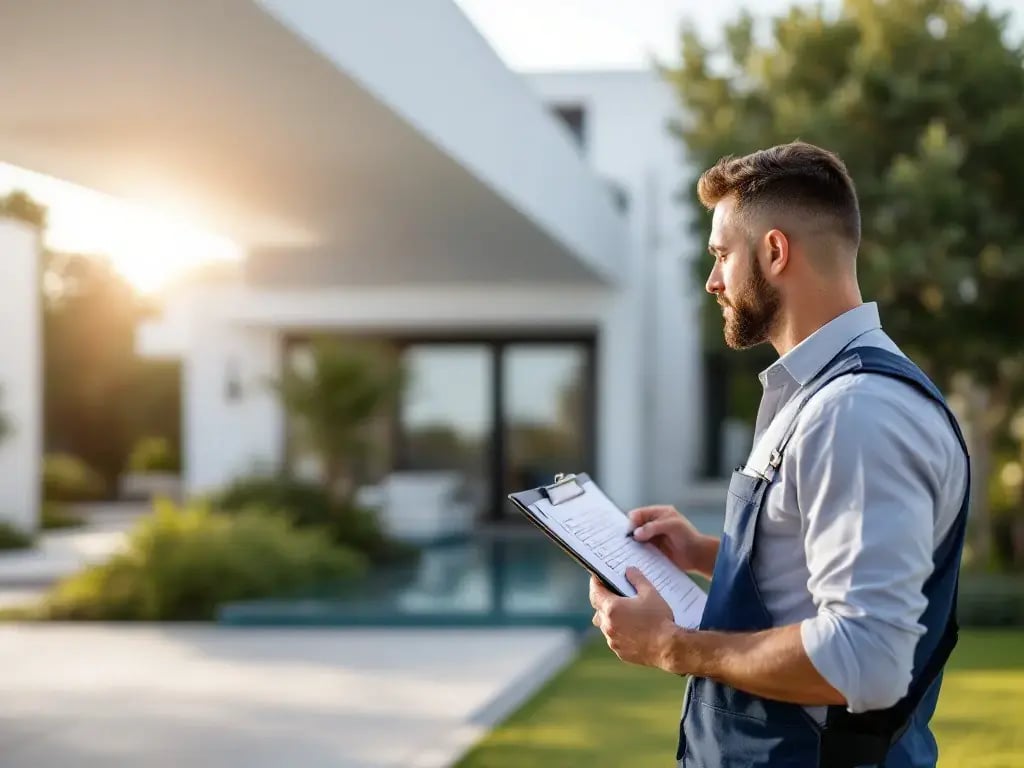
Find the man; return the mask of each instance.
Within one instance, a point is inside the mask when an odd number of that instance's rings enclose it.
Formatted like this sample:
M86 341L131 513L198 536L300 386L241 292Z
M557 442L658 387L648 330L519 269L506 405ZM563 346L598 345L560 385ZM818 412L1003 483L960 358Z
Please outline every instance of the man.
M689 676L676 756L680 766L707 767L884 765L888 768L935 767L938 751L928 727L939 691L941 668L956 639L955 596L967 509L969 462L960 431L937 389L882 331L875 304L863 304L855 273L861 219L854 186L841 159L827 151L799 141L717 163L700 178L698 196L713 213L709 250L714 261L706 287L723 309L725 340L737 350L769 341L781 357L759 376L764 389L750 459L731 478L722 540L701 534L671 506L646 507L630 512L636 540L652 542L680 567L712 578L701 629L690 632L674 625L668 606L636 568L627 573L639 595L621 598L591 580L594 621L620 659Z

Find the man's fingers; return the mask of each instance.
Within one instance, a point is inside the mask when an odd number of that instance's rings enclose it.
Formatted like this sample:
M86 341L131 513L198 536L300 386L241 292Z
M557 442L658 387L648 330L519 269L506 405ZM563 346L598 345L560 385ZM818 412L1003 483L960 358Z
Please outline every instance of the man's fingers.
M656 522L672 521L679 516L678 511L673 507L665 505L657 505L653 506L642 507L632 510L628 513L628 517L635 530L638 526L650 525Z
M655 536L666 533L670 530L671 522L671 518L661 518L642 524L633 530L633 538L639 541L647 541Z
M667 508L663 505L654 505L633 509L627 514L630 521L635 527L649 522L665 515L665 511Z
M633 587L637 589L638 594L645 594L646 592L654 589L651 583L637 567L628 567L625 574L627 579Z
M614 596L600 581L597 577L592 575L590 580L589 597L591 606L598 611L607 600L607 599Z

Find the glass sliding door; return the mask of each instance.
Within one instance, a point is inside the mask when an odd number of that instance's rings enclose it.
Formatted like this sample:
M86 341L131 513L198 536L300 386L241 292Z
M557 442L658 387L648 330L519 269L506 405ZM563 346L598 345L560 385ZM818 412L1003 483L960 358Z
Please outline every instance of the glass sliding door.
M405 347L402 357L408 383L399 410L399 467L405 470L453 471L462 476L468 502L481 511L490 505L493 494L491 463L493 436L493 368L491 347L481 343L440 343L418 342Z
M480 521L524 522L505 497L510 492L551 482L555 472L594 472L594 342L587 340L452 339L392 339L387 342L406 373L406 386L395 408L379 415L366 431L368 450L355 471L358 486L379 484L393 472L457 473L461 501L471 506ZM288 465L298 476L317 481L323 474L315 453L304 444L291 418L286 420ZM286 364L294 370L307 371L313 363L308 339L292 339L286 348Z
M395 459L392 442L392 427L395 418L394 404L389 404L367 420L360 429L361 448L348 457L346 482L350 482L357 488L378 483L386 477L393 467ZM291 413L286 412L284 425L285 467L297 477L315 483L324 481L324 469L321 458L303 424ZM314 373L316 362L312 338L297 338L286 341L283 364L291 372L308 379ZM385 343L373 344L379 364L398 366L398 350ZM365 340L337 336L318 339L333 342L340 349L365 345Z
M502 434L502 482L504 493L550 483L557 472L592 472L593 438L593 391L591 346L580 342L522 342L503 345L501 358ZM516 514L509 504L503 504L506 513Z

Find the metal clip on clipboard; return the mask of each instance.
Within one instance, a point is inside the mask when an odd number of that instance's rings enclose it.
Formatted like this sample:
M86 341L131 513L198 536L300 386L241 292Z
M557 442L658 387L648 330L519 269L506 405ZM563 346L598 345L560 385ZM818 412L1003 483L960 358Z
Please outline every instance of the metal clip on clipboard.
M544 486L543 490L549 501L556 506L560 504L583 495L585 492L583 488L577 481L577 476L574 474L566 474L560 473L555 475L553 484Z

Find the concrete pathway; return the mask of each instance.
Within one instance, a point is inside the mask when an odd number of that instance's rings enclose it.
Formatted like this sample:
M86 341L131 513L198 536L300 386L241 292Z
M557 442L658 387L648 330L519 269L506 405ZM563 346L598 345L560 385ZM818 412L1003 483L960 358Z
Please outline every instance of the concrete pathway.
M39 598L49 585L91 563L105 560L124 544L126 531L133 526L139 516L149 511L149 504L119 503L79 505L76 509L86 518L86 524L80 527L40 532L36 546L28 550L0 551L0 608L29 603Z
M235 629L206 626L0 625L0 767L5 768L108 768L118 766L233 768L434 768L450 765L495 722L514 709L575 654L575 637L567 630L439 630Z

